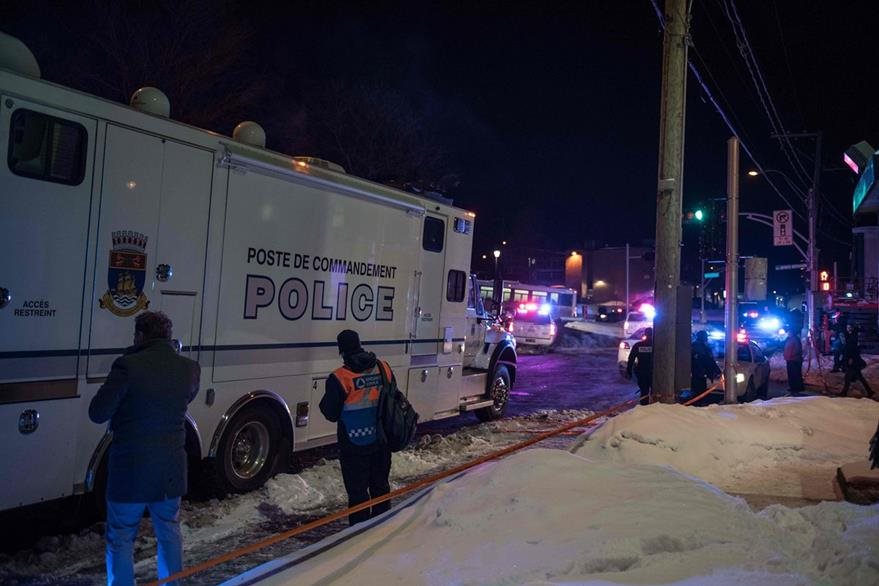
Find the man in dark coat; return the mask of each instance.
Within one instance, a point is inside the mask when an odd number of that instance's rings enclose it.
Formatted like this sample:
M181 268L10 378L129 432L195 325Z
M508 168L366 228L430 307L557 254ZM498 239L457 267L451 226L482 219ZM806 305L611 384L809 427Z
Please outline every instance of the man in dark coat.
M378 360L374 353L363 351L357 331L344 330L337 335L338 348L344 363L329 376L325 385L325 393L319 405L321 411L328 421L337 422L337 436L339 447L341 469L350 507L388 493L390 489L389 478L391 463L391 452L387 445L378 422L378 403L382 382L381 367L387 380L395 381L393 373L386 362ZM353 525L390 510L390 500L381 503L349 515L349 523Z
M697 395L702 393L707 390L707 379L711 379L712 381L720 376L721 372L715 360L711 349L708 343L707 333L703 330L696 333L696 341L692 344L691 351L691 391Z
M108 421L113 436L109 456L107 490L106 563L108 584L134 585L133 546L144 510L149 510L157 540L159 579L182 570L182 543L179 526L180 497L187 492L187 459L185 449L185 414L199 387L200 366L194 361L179 355L171 342L172 324L164 313L146 311L135 319L134 345L115 361L106 380L90 403L89 416L96 424Z
M789 390L790 394L796 396L804 391L804 385L802 373L803 353L802 343L797 332L793 328L787 338L783 351L783 355L786 362Z
M646 328L642 340L634 344L631 349L628 359L627 368L627 378L631 379L633 370L637 381L641 397L640 402L646 404L649 400L650 393L652 389L653 359L653 328Z
M847 395L850 386L852 382L859 381L863 387L868 397L872 398L875 393L871 388L863 375L862 370L866 365L860 353L857 331L851 324L847 325L845 346L843 356L843 366L845 374L844 379L844 386L841 393L843 396Z

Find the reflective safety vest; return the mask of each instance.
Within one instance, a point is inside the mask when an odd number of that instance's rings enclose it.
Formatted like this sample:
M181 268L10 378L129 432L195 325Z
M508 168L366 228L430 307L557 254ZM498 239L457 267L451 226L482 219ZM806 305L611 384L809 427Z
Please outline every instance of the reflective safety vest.
M381 374L378 369L379 364L384 370L389 381L391 377L390 367L384 361L378 360L377 366L368 371L357 373L352 371L345 367L338 368L333 373L343 388L346 396L342 408L340 420L343 424L349 441L354 445L365 446L375 443L378 438L377 420L378 416L378 404L382 381Z

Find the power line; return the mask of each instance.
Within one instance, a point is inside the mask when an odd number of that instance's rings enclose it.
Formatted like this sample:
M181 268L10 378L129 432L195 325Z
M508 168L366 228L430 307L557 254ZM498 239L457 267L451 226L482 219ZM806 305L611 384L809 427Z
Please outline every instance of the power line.
M795 78L792 71L787 45L782 27L778 9L777 1L773 0L773 10L783 52L790 81L790 87L793 94L795 104L800 120L801 126L805 124L805 119L796 88L795 82Z
M793 169L797 179L802 182L804 186L808 185L809 173L803 166L789 138L781 118L778 113L761 71L746 31L738 13L734 0L724 0L727 18L732 26L743 59L750 74L762 106L765 113L775 134L780 135L782 151Z
M768 175L765 169L753 154L723 109L718 103L710 89L708 87L692 60L688 60L688 67L693 74L706 96L722 119L731 133L738 138L742 148L779 197L792 209L794 214L806 221L806 218L783 194L777 186ZM665 29L665 20L656 0L650 0L662 28ZM691 38L688 37L687 42L695 49Z

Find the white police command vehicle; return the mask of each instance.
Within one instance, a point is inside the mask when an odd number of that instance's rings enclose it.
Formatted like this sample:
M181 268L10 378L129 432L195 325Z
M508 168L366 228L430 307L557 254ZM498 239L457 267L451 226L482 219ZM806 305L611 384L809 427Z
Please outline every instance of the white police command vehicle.
M43 81L31 52L16 39L0 34L0 271L0 477L0 511L80 493L100 493L103 464L112 435L88 420L87 407L116 359L132 341L134 316L148 308L169 314L182 352L202 364L201 387L187 414L187 448L193 469L208 469L229 490L242 492L260 486L292 451L335 442L335 426L317 412L326 376L340 364L335 337L344 328L357 329L366 348L388 361L423 422L473 410L484 421L502 416L516 372L515 341L484 312L470 269L474 213L348 175L340 167L317 159L290 157L264 149L265 133L254 123L241 123L231 139L168 119L168 101L160 91L147 87L133 95L131 108Z

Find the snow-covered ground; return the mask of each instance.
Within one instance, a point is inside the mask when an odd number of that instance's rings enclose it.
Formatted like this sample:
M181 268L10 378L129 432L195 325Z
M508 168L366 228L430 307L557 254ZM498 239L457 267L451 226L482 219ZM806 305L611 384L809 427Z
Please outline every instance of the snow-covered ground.
M623 338L623 322L607 323L596 322L592 320L578 320L565 322L565 328L576 331L597 334L618 339Z
M721 491L808 496L814 485L824 490L839 463L866 459L867 444L879 418L879 403L864 400L806 397L706 408L659 405L637 408L612 420L570 451L551 449L529 450L481 467L438 486L424 498L385 521L288 570L268 577L265 584L682 584L690 585L763 584L811 584L874 585L879 583L879 507L828 501L795 509L774 503L756 513L744 499Z
M191 565L289 527L302 519L321 516L347 506L338 460L324 460L295 474L281 474L270 480L262 490L221 500L206 502L184 502L181 511L185 564ZM551 429L565 422L586 417L592 412L580 410L550 411L473 426L448 435L423 435L416 447L394 455L391 475L392 487L397 489L416 478L458 465L532 436L531 432ZM0 584L100 584L104 582L104 542L101 523L76 534L45 537L32 548L12 554L0 554ZM155 542L148 519L144 519L135 545L136 571L139 580L155 579ZM201 583L197 578L189 583Z

